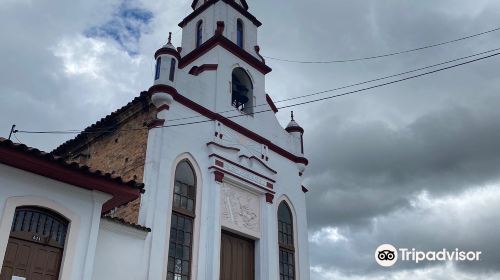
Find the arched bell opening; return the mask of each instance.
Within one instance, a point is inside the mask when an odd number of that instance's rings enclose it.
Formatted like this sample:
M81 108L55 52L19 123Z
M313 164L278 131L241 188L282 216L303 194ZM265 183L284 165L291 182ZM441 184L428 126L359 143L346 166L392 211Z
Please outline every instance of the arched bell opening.
M232 75L232 106L243 112L247 114L252 114L254 105L253 90L253 85L251 79L247 73L243 68L239 67L233 70Z

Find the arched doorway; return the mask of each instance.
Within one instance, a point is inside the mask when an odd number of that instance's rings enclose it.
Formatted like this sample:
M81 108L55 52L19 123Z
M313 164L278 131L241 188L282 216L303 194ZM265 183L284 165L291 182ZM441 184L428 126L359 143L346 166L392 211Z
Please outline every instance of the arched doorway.
M0 276L0 280L11 280L13 276L29 279L55 280L59 278L59 274L69 221L63 217L56 213L47 209L36 207L18 207L15 212L8 243Z

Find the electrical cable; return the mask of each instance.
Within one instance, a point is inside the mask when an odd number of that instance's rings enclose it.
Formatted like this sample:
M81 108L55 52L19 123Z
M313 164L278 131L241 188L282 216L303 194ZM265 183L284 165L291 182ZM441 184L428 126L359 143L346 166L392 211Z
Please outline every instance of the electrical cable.
M361 85L391 78L404 75L439 66L466 59L478 56L500 50L500 48L497 48L490 50L458 58L427 66L403 72L373 79L365 81L347 85L324 91L321 91L305 95L298 96L284 99L275 101L272 102L276 103L280 103L284 102L303 98L317 95L333 91L340 90ZM194 115L192 116L172 119L168 121L174 121L190 119L202 117L199 115ZM234 112L234 108L226 111L216 112L219 114ZM264 106L268 106L268 103L264 103L262 104L255 105L251 107L253 108Z
M490 55L467 61L449 66L426 72L419 74L396 80L368 87L339 94L320 98L302 102L278 107L280 109L289 108L304 105L322 101L329 99L336 98L348 95L386 86L421 77L440 72L472 63L500 55L500 53L495 53ZM86 133L96 133L97 131L78 131L80 132L72 131L33 131L17 130L16 132L22 133L39 134L63 134ZM175 127L210 122L215 120L209 119L206 120L184 123L160 126L155 128L162 128ZM241 114L237 114L239 115L227 116L224 118L230 119L245 116ZM255 112L252 114L257 114L272 111L271 109L262 110L262 111ZM147 128L136 128L134 129L127 129L130 130L142 130ZM324 93L334 91L337 89L332 89L322 92ZM100 132L115 132L112 130L108 131L98 131Z
M500 27L497 28L467 36L452 40L430 45L402 51L398 51L386 54L365 57L348 59L344 59L324 61L315 61L295 60L289 59L279 58L268 56L262 56L268 59L283 62L293 63L308 64L326 64L341 63L361 61L371 60L381 58L399 55L418 51L436 47L445 45L465 40L495 32L500 30Z
M348 88L369 83L399 76L431 68L474 57L488 53L500 50L500 48L493 49L454 59L431 65L407 71L399 73L373 79L348 85L342 86L332 89L316 92L310 94L293 97L280 100L274 101L274 103L280 103L284 102L303 98L317 95L329 92ZM201 115L194 115L185 117L171 119L168 121L177 121L197 118L204 117ZM65 130L62 132L56 131L59 133L67 132L69 134L82 132L80 129L74 129L72 130ZM234 108L229 110L221 111L215 113L222 114L230 112L234 112ZM268 103L264 103L262 104L255 105L251 108L255 108L263 106L268 106ZM90 130L85 133L94 133L102 131L103 129L97 130ZM104 128L105 131L113 128Z

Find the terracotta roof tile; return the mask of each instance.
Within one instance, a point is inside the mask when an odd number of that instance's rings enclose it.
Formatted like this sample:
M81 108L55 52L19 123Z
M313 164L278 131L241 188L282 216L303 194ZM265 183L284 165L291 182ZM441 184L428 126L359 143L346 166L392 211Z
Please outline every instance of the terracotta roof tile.
M144 184L136 182L135 180L125 181L119 176L116 176L109 173L105 173L99 170L93 169L88 166L79 164L74 162L67 162L64 158L47 153L39 150L35 148L29 147L23 144L17 144L7 139L0 137L0 147L3 147L24 153L24 154L42 159L62 166L84 174L84 175L100 177L132 188L141 190L141 192L144 192Z
M151 229L147 227L142 226L137 224L131 223L128 222L123 219L115 217L106 216L102 216L101 218L109 221L117 223L134 228L145 232L151 232Z
M51 154L56 155L61 155L65 153L68 148L77 143L81 140L84 140L86 134L95 132L99 132L103 130L113 130L117 128L117 125L114 121L116 116L117 116L124 112L135 104L149 102L148 100L149 96L147 91L143 91L129 103L115 111L91 125L84 129L82 133L78 134L76 137L65 142L52 151L51 150Z

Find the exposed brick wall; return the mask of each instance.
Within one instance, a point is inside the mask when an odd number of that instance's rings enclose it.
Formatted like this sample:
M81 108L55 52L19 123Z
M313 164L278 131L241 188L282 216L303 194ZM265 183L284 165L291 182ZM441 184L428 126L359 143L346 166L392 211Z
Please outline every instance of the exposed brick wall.
M87 144L85 148L90 156L88 159L84 159L83 163L94 168L121 176L125 180L135 180L142 183L143 177L143 168L145 160L148 130L144 129L136 130L138 128L144 128L143 124L145 120L150 119L150 112L141 112L136 115L122 124L120 128L114 133L101 136Z
M90 157L87 161L87 165L98 169L117 174L126 180L135 180L138 182L143 182L143 176L146 152L148 129L137 130L133 130L142 127L145 120L151 119L150 112L142 112L123 124L119 131L111 135L108 135L97 140L89 146ZM121 218L130 223L138 223L138 217L140 205L140 199L136 200L115 210L112 216Z
M151 107L149 102L144 103L138 103L130 106L112 120L117 124L117 128L114 132L97 135L90 134L76 144L72 145L65 157L69 160L84 164L96 169L114 174L120 176L125 180L134 180L138 182L143 182L143 177L147 143L148 130L144 128L144 123L149 121L155 117L155 111ZM138 223L138 217L140 205L140 198L130 203L112 211L110 216L121 218L130 223Z

